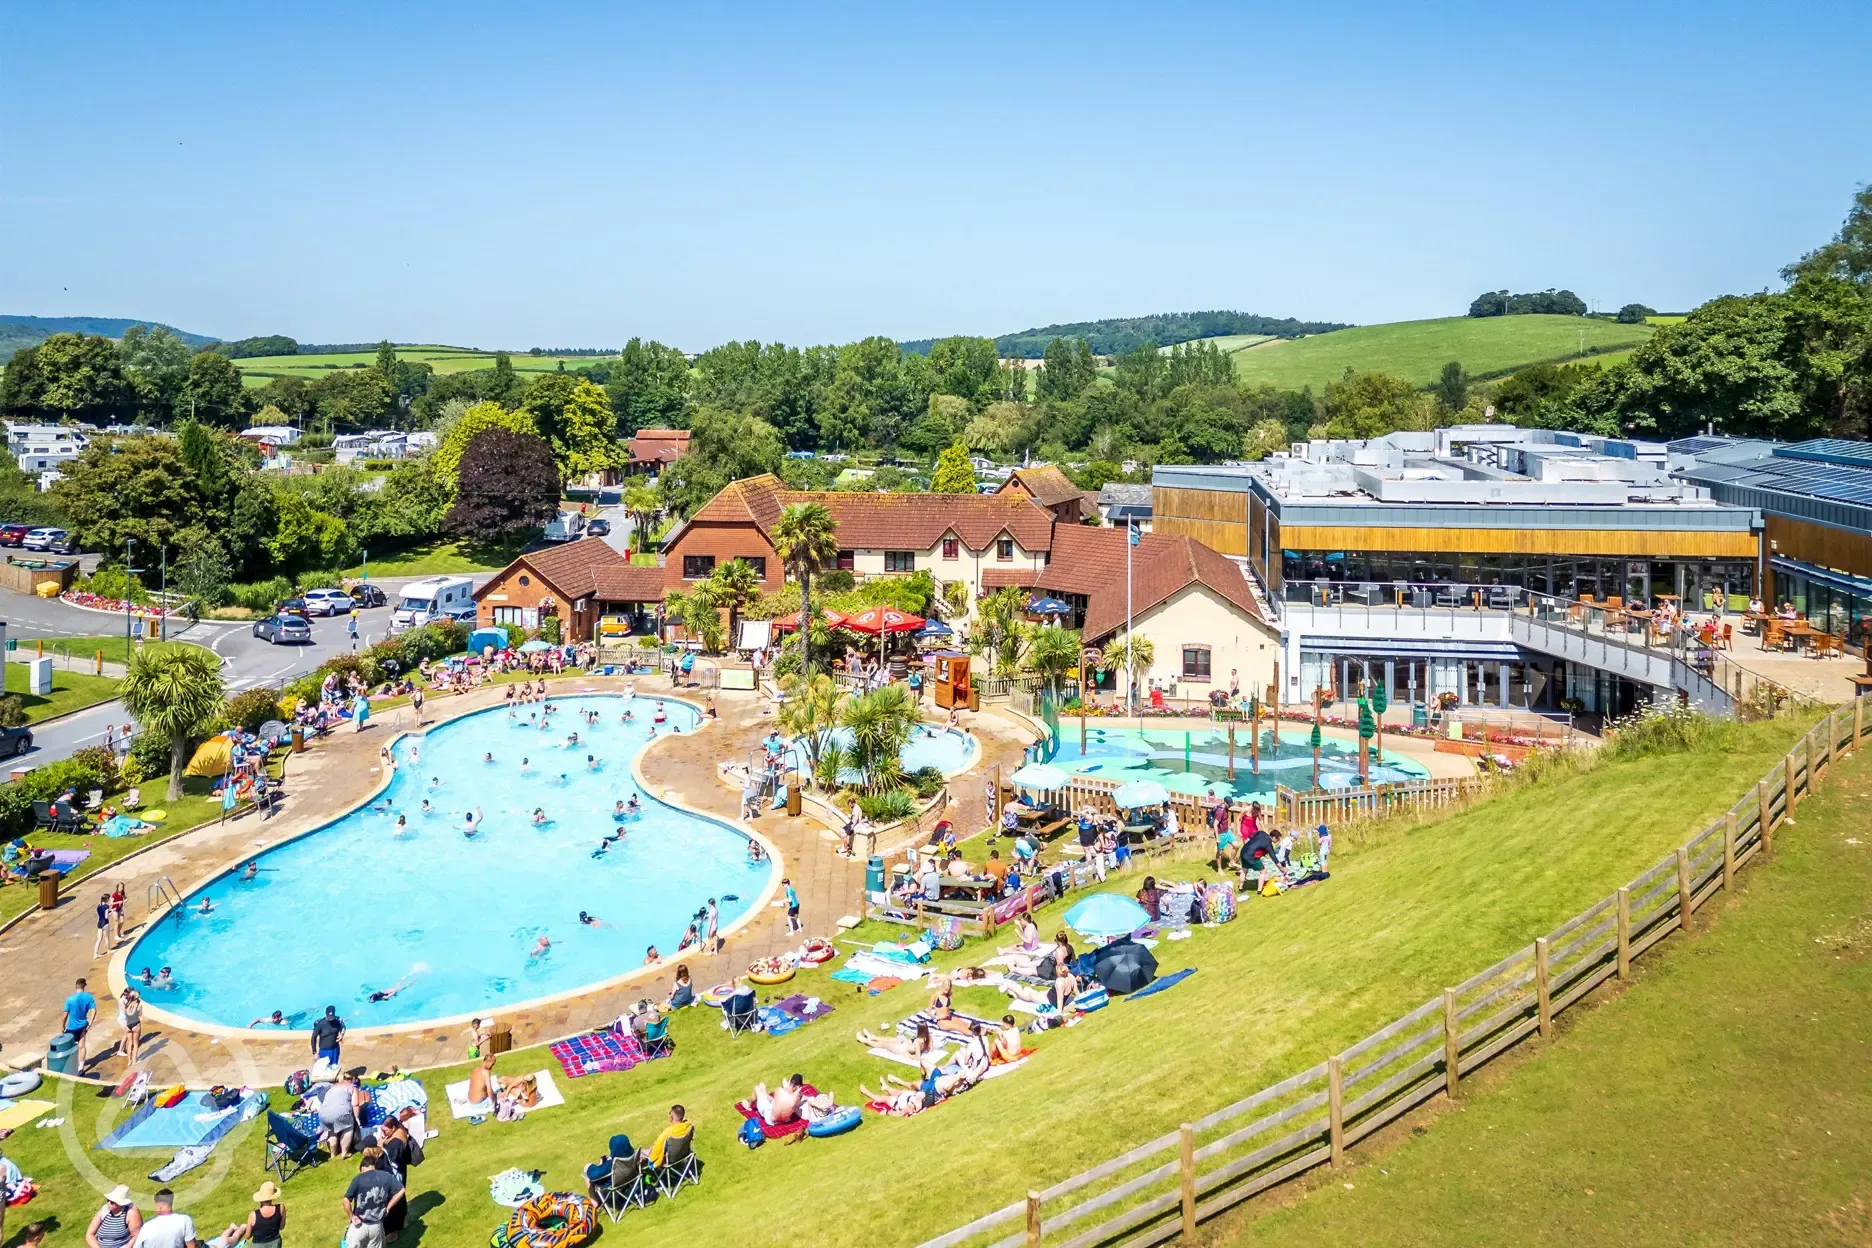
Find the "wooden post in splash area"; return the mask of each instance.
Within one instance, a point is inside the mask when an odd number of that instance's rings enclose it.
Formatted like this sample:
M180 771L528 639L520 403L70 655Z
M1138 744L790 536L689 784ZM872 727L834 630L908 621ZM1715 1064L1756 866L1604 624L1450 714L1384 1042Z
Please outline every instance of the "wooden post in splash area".
M1227 777L1232 784L1235 779L1236 725L1231 721L1227 726L1228 760Z
M1259 773L1259 723L1261 704L1258 696L1251 696L1251 736L1250 745L1252 773L1258 777Z
M1277 660L1273 667L1273 679L1268 688L1269 696L1268 700L1273 710L1273 722L1272 726L1273 744L1277 754L1280 742L1279 730L1281 710L1280 681L1280 666Z

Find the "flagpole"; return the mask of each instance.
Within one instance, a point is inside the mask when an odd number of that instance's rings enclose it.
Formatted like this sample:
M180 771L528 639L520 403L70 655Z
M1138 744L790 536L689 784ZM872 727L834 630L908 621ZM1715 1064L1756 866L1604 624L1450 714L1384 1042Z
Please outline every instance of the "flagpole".
M1132 549L1137 540L1134 520L1127 519L1127 579L1126 644L1128 689L1131 717L1137 718L1137 706L1135 676L1135 656L1133 648L1132 623Z

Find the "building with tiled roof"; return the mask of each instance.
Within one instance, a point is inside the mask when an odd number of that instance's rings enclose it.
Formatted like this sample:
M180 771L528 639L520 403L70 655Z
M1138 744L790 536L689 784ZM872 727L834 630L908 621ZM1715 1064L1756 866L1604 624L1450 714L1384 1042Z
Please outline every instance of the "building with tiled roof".
M560 617L564 636L570 641L591 641L599 618L604 615L648 616L664 596L664 574L662 568L634 566L603 538L590 538L522 554L475 592L478 626L517 624L530 629L539 627L544 616Z
M638 430L629 440L627 447L629 458L626 471L633 473L658 473L687 451L690 435L689 430L652 428Z
M1098 495L1081 489L1059 466L1047 465L1012 469L1008 478L998 489L997 494L1025 495L1052 514L1056 519L1070 523L1081 523L1098 515Z

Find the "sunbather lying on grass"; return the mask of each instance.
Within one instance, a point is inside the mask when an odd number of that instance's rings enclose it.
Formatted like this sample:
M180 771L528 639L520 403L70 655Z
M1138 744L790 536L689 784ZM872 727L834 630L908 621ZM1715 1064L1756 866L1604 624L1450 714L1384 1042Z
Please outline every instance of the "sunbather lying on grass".
M875 1048L897 1053L915 1061L927 1071L936 1061L934 1045L928 1024L919 1022L913 1037L907 1040L894 1035L879 1035L867 1029L860 1029L856 1034L858 1041L867 1048Z

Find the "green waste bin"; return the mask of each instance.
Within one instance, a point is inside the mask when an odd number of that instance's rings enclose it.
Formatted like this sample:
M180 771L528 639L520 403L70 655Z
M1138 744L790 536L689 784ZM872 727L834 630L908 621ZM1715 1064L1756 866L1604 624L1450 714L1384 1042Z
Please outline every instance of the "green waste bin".
M866 888L868 894L881 894L886 890L884 860L882 856L875 855L867 858L866 875Z
M59 1033L49 1045L45 1059L45 1066L47 1070L58 1074L73 1075L78 1073L78 1039L68 1031Z

